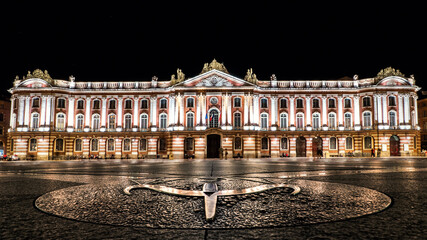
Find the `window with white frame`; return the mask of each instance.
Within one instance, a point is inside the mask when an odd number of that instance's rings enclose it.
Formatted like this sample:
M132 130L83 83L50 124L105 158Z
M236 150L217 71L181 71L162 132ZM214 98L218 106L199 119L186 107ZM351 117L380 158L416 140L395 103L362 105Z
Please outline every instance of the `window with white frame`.
M344 126L347 130L348 129L352 127L352 117L351 113L345 113L344 116Z
M261 108L268 108L268 99L266 98L262 98L261 101Z
M264 129L268 127L268 114L266 113L262 113L261 116L261 128L265 128Z
M110 114L108 117L108 129L111 130L115 129L116 127L116 115L114 114Z
M107 151L114 151L115 149L115 140L112 138L111 138L107 140Z
M161 113L159 117L159 128L164 129L167 127L167 114L163 113Z
M396 97L392 95L391 94L388 98L388 105L391 106L396 106Z
M194 106L194 98L190 97L188 97L186 103L187 101L187 108L193 108Z
M36 97L35 96L32 100L32 107L34 108L38 108L40 105L40 98Z
M166 109L167 107L167 99L164 98L160 100L160 109Z
M37 113L32 113L31 118L32 119L31 122L31 128L36 129L39 127L39 114Z
M318 113L313 113L312 118L312 125L313 129L319 129L320 127L320 114Z
M192 112L188 112L186 117L188 118L186 120L187 128L193 128L194 126L194 113Z
M350 98L345 98L344 101L344 108L351 108L352 107L351 100Z
M236 128L240 128L241 126L241 113L239 112L235 112L234 115L234 127Z
M337 138L335 137L331 137L330 139L330 143L329 148L332 150L336 150L337 148Z
M336 128L336 114L332 112L328 114L328 120L329 128L333 129Z
M285 129L288 127L288 120L287 113L281 113L280 116L280 128Z
M392 127L398 126L397 125L396 116L396 112L394 111L389 111L389 126Z
M132 115L130 114L126 114L124 120L125 120L124 124L125 122L124 126L125 130L130 130L132 127Z
M146 151L147 149L147 139L143 138L141 138L139 144L139 151Z
M91 140L91 150L92 152L96 152L99 151L99 140L95 138Z
M57 115L56 124L56 128L59 130L64 130L65 128L65 114L61 113L58 113Z
M127 138L126 137L123 141L123 151L127 152L131 151L131 139Z
M346 137L346 150L350 150L353 149L353 138L351 137Z
M366 111L366 112L363 113L363 126L366 127L372 127L372 123L371 118L372 120L371 116L371 112Z
M84 118L83 114L78 114L76 117L76 129L81 130L84 128Z
M140 125L141 129L148 129L148 115L144 113L145 114L141 114L140 119Z
M296 118L296 125L297 129L302 129L304 126L304 114L302 113L297 113Z
M77 152L81 152L82 150L82 139L78 138L79 139L75 139L74 148L75 151Z
M94 114L92 117L92 127L93 131L95 131L99 130L100 126L100 115L98 114Z
M235 97L233 101L235 109L236 108L242 107L241 106L241 98L239 97Z
M371 98L368 96L366 96L362 98L362 106L365 107L370 107L371 105Z

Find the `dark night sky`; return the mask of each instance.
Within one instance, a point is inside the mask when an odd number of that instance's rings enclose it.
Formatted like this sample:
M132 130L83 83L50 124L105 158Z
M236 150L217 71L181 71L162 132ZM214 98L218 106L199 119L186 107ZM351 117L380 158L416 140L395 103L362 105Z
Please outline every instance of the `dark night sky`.
M150 80L154 74L161 80L168 80L180 67L188 78L199 74L205 62L209 62L214 58L225 64L231 74L243 78L248 68L253 68L259 79L268 79L273 72L280 79L331 79L358 74L361 78L374 76L383 68L390 66L399 69L408 76L414 74L418 85L427 88L426 55L427 23L423 5L401 5L398 1L387 6L322 4L315 5L305 2L299 5L290 5L284 2L247 3L240 5L212 1L208 4L184 3L172 3L163 2L153 5L119 5L115 3L92 6L59 3L59 6L27 5L7 6L1 15L3 48L1 55L3 66L0 76L7 89L11 87L14 77L25 75L28 70L47 69L53 78L66 79L73 74L77 81Z

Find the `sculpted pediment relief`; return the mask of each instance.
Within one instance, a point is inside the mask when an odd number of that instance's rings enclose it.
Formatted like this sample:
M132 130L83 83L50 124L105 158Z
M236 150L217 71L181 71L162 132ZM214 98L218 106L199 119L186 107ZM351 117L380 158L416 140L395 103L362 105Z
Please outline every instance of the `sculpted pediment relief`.
M225 79L217 75L212 75L199 81L195 86L204 86L209 87L214 86L218 87L227 86L235 86L230 82Z
M190 87L228 87L237 86L235 87L242 86L252 86L253 84L244 80L226 73L225 73L215 69L208 72L201 74L190 79L185 80L184 82L180 83L181 86Z

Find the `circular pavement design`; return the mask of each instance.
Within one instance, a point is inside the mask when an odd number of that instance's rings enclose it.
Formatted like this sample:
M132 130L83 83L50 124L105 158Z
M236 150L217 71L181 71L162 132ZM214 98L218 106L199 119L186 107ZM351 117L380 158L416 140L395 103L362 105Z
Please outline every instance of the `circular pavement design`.
M383 193L367 188L352 185L306 180L300 180L274 181L300 186L301 192L296 195L291 195L292 189L288 188L280 188L268 190L260 193L230 196L219 196L216 209L216 218L208 223L205 218L204 197L190 197L170 195L147 189L135 189L130 196L123 193L123 189L129 186L137 184L154 184L188 190L201 190L207 179L197 178L182 179L177 177L170 179L140 179L136 182L130 179L125 181L106 184L91 184L71 187L50 192L36 199L35 206L41 211L65 218L94 223L124 226L159 228L225 229L237 228L272 227L291 226L327 222L348 219L378 212L388 207L391 203L391 199ZM273 182L261 179L249 178L223 178L217 180L219 190L249 188Z

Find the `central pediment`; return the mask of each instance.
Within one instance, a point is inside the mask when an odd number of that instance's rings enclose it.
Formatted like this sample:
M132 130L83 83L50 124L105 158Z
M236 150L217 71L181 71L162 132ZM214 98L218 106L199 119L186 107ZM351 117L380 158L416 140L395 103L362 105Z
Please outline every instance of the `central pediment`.
M193 87L230 87L251 86L255 85L251 83L237 77L231 75L227 73L214 69L207 72L186 80L176 85L176 86Z

